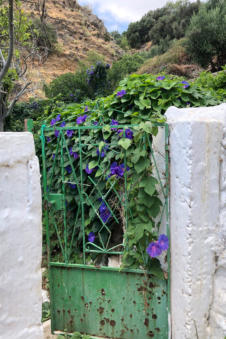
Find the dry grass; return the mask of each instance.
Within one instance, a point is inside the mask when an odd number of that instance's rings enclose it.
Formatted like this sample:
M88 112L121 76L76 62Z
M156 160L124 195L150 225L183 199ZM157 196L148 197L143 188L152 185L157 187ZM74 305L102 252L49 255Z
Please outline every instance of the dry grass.
M187 55L186 54L183 44L184 39L177 41L168 51L163 54L159 56L156 56L152 58L147 60L141 67L138 71L139 74L145 73L149 73L156 74L163 71L167 73L170 73L170 65L178 65L185 64L189 63L189 59ZM179 69L177 69L177 72L179 72ZM176 69L176 66L173 68ZM172 68L171 66L171 70L172 72Z

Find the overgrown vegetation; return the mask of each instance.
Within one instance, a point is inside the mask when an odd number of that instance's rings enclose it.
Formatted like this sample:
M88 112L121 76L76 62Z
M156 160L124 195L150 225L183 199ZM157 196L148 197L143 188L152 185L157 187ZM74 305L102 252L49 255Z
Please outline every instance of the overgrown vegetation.
M168 2L164 7L157 9L153 11L149 11L140 21L130 24L126 33L129 45L133 48L138 48L145 43L152 40L153 45L161 45L161 52L165 52L168 48L171 41L175 39L179 39L183 37L193 14L197 12L199 8L200 2L198 1L192 3L186 0L181 1L177 1L176 3Z
M124 193L123 184L126 175L129 189L128 200L130 216L125 236L126 244L123 259L123 267L150 268L154 263L150 264L150 257L144 255L148 243L157 239L159 225L157 219L162 207L156 186L158 182L153 176L153 168L146 156L150 151L149 137L156 134L158 130L153 123L164 121L164 114L167 108L172 105L179 107L193 107L215 105L220 101L208 91L203 90L195 84L191 84L178 78L172 78L163 76L137 75L132 75L120 82L120 87L110 96L92 101L88 100L81 104L57 105L50 116L46 114L40 118L40 123L46 120L45 124L55 126L63 125L65 129L63 133L66 140L64 171L64 181L68 183L65 187L67 206L70 215L68 227L69 232L73 232L73 225L69 223L76 218L75 211L79 209L80 199L76 193L77 189L75 177L71 168L71 162L78 178L81 170L78 136L70 127L80 123L84 126L93 124L106 125L104 129L95 128L88 131L83 131L82 137L88 146L84 149L84 160L82 164L84 191L85 196L91 195L89 181L95 181L99 189L92 193L92 203L85 199L85 234L87 242L90 234L94 234L94 241L97 246L101 246L101 241L97 234L101 229L102 240L107 241L108 234L100 221L102 211L99 217L94 212L92 204L97 211L102 207L105 213L102 220L113 231L114 227L118 227L112 212L113 208L121 224L124 225L124 212L122 203L116 209L110 204L116 198L112 192L106 201L99 201L101 197L100 191L104 193L112 184L123 202ZM60 164L57 153L58 130L47 133L47 168L51 172L55 168L51 191L61 193L61 182L59 178ZM77 218L74 240L71 250L71 262L81 262L82 245L80 213ZM62 253L53 228L52 231L53 254L56 256L56 260L62 260ZM132 124L138 127L125 129L125 135L121 135L117 124L126 126ZM97 259L96 254L90 254L89 261L94 264ZM127 156L127 167L123 167L125 149ZM69 162L67 152L69 152L71 160ZM77 195L78 199L74 199Z

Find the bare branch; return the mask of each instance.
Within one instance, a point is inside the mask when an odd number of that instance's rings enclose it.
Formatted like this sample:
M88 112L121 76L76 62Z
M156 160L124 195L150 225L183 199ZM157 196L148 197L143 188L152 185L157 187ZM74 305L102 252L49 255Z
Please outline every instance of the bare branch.
M27 59L34 53L32 52L30 53L25 57L23 57L23 59L25 66L24 70L19 74L19 77L21 77L26 73L28 65L27 67Z
M3 116L3 120L4 119L8 116L9 116L12 111L15 104L24 93L29 85L31 84L31 82L27 82L29 83L26 83L24 87L15 97L10 104L10 105L7 111Z
M3 66L4 66L6 62L1 49L0 50L0 55L2 62Z
M13 0L8 0L9 2L9 13L8 17L9 21L9 34L10 40L8 56L7 60L0 73L0 83L1 83L3 78L7 72L10 66L12 59L13 55L14 39L14 33L13 16Z

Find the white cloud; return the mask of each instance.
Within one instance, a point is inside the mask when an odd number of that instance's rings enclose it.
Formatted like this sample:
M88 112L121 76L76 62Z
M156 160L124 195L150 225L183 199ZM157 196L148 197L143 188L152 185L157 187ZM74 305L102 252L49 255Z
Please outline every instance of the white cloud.
M115 21L128 22L133 22L138 20L145 14L150 10L162 7L166 4L167 0L122 0L79 0L80 4L87 4L91 5L91 7L96 9L99 13L103 15L109 13L115 17Z
M120 32L127 29L129 23L134 22L140 20L142 16L151 10L162 7L169 1L175 2L177 0L78 0L81 5L88 5L97 16L104 21L105 25L109 31L115 30L116 25ZM196 0L190 0L191 3Z

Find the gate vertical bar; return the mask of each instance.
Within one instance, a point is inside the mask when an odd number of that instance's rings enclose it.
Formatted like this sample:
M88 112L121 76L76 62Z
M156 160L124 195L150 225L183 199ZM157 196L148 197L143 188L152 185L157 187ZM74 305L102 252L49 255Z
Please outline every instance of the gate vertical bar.
M64 250L65 256L65 262L68 263L68 259L67 242L67 223L66 216L66 212L65 189L65 185L64 168L64 153L63 151L64 147L63 132L61 129L60 133L61 141L61 170L62 186L63 198L64 204L63 204L64 222L64 238L65 252Z
M87 263L86 262L86 258L85 243L85 237L84 220L84 207L83 190L83 176L82 159L82 151L81 134L81 130L79 127L78 131L79 135L79 144L80 162L80 174L81 190L80 188L81 194L81 200L82 210L81 209L82 217L82 223L83 241L83 264Z

